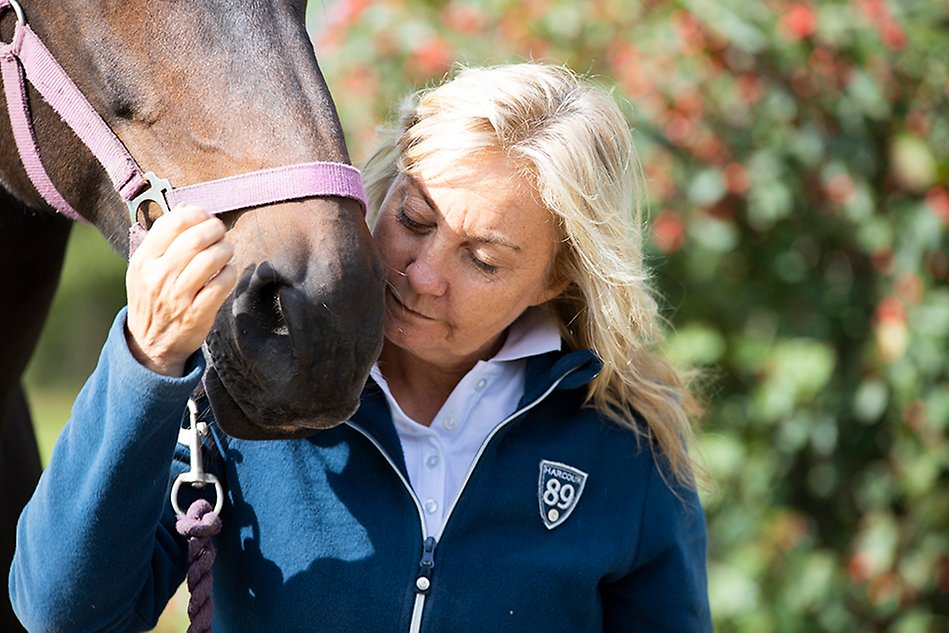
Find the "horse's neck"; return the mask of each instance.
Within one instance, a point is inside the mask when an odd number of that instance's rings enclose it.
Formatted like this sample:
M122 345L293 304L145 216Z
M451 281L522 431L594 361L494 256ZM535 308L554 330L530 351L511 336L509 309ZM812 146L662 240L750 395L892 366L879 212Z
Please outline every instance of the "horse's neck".
M18 516L33 490L40 475L40 459L25 397L20 384L20 379L37 341L59 278L70 224L48 213L38 214L25 207L0 186L0 333L3 337L0 355L0 568L7 569L12 561L14 543L12 537ZM0 600L0 630L14 631L20 628L7 600ZM0 582L0 591L6 590L6 582L4 578Z
M0 329L5 339L0 356L0 406L8 403L16 389L39 337L58 283L71 225L68 221L49 213L37 213L28 209L0 187L0 306Z

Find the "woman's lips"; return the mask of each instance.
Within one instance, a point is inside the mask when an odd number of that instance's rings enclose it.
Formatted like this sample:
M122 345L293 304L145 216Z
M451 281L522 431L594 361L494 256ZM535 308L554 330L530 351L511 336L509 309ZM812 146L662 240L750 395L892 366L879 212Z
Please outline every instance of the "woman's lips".
M387 287L387 293L396 304L403 310L409 314L422 319L430 321L434 319L409 307L401 301L391 287Z

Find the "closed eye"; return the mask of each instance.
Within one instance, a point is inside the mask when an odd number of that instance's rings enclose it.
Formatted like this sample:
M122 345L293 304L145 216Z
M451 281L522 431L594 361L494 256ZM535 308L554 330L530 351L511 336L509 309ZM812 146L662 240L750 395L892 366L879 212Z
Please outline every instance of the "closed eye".
M494 265L488 263L481 259L473 253L471 253L471 259L473 263L478 269L487 274L492 275L498 271L498 267Z
M397 218L400 223L412 232L419 233L426 233L431 228L430 226L417 221L408 216L404 207L399 209Z

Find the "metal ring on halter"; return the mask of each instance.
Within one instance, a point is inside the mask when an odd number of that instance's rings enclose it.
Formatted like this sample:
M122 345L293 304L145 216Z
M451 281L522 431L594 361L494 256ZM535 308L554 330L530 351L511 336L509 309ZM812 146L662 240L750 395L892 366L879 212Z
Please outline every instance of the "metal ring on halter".
M13 9L14 13L15 12L18 24L22 26L26 24L25 16L19 4L14 0L6 0L6 4ZM0 14L3 10L3 6L0 6Z
M222 508L224 499L223 488L219 480L215 475L203 471L200 436L197 418L197 406L193 400L189 398L188 405L190 422L188 440L190 451L190 470L181 474L175 479L170 495L170 500L176 515L181 516L186 514L178 504L178 495L181 485L187 483L196 488L203 488L209 484L213 484L216 496L213 513L219 515Z
M167 197L173 188L169 181L158 177L152 172L145 172L144 177L151 186L127 203L130 217L130 221L132 225L136 224L138 210L145 202L153 202L161 208L162 214L170 213Z

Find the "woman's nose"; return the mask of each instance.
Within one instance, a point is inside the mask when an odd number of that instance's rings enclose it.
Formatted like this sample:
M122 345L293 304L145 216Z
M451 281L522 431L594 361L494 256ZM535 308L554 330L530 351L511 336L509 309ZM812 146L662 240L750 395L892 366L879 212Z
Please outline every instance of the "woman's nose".
M447 289L448 284L446 263L443 258L434 247L422 248L409 264L405 271L412 290L416 293L422 295L441 296Z

